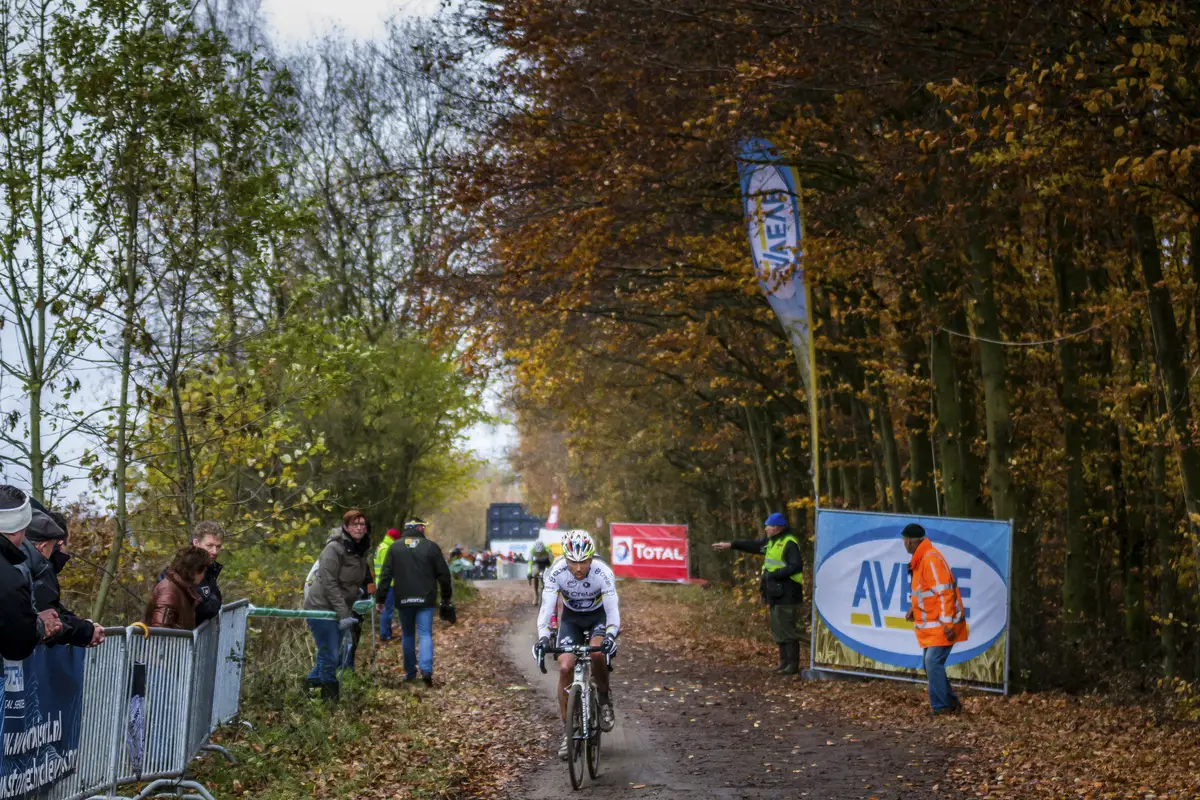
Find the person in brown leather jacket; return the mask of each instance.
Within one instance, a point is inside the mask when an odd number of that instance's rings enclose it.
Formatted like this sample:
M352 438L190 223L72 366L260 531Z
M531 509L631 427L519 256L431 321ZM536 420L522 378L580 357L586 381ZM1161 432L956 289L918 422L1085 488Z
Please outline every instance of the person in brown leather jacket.
M143 621L147 626L190 630L196 627L196 606L200 598L193 587L201 582L209 565L209 554L197 546L188 546L177 552L164 577L154 588L152 597L146 608Z

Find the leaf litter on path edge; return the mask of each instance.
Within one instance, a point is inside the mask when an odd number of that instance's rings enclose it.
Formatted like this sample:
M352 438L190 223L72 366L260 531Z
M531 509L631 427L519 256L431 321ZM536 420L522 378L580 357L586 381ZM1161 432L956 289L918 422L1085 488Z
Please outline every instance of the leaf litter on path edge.
M670 596L680 588L623 583L622 605L636 605L637 612L628 615L630 637L641 631L672 630L672 637L656 637L656 646L694 662L744 666L745 685L771 702L786 703L792 710L836 715L866 730L891 731L920 741L922 748L944 748L947 755L946 775L938 789L957 797L1024 798L1064 797L1093 798L1200 798L1200 726L1172 718L1161 709L1106 697L1074 697L1058 692L1004 696L967 692L962 716L931 719L924 685L877 681L859 683L779 681L770 674L773 647L760 637L767 624L762 607L746 606L740 625L743 635L730 635L724 627L714 636L712 619L704 613L703 602L683 602Z

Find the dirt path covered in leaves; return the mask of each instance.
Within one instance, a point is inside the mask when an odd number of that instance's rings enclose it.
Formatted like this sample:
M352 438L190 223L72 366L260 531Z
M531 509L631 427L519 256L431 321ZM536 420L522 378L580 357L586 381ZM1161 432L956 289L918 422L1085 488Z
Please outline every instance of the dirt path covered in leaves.
M797 713L787 698L813 688L796 679L774 678L760 663L738 668L675 657L654 644L671 632L639 625L639 596L623 600L623 617L629 620L612 680L618 724L604 739L600 778L584 783L587 796L598 798L618 797L679 798L705 796L720 798L915 798L935 796L933 787L947 768L947 753L923 753L915 741L859 728L824 713ZM559 729L554 701L555 674L540 675L530 655L535 611L523 581L483 585L484 592L511 599L510 626L505 638L505 655L538 694L533 703L533 723L546 735L545 761L526 778L517 796L532 798L560 797L570 790L565 764L554 757ZM770 681L771 694L759 691Z

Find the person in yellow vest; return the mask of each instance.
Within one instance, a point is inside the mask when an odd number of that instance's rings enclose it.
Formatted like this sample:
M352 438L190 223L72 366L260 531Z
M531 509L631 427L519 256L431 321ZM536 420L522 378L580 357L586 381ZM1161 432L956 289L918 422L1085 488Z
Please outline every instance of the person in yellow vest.
M765 536L760 539L713 543L713 549L719 551L733 550L763 555L764 562L760 579L760 588L763 600L768 604L772 635L779 648L780 663L775 671L786 676L799 673L800 641L802 633L803 563L799 542L782 513L774 512L765 521Z
M392 622L395 611L394 590L390 588L383 603L383 608L379 615L379 642L390 642L393 637ZM393 528L388 530L386 535L376 549L373 561L373 575L377 578L381 575L383 566L387 553L391 546L400 537L400 533L397 529Z
M930 542L923 527L913 522L903 529L902 538L906 550L912 557L909 568L911 579L911 607L906 618L913 624L918 643L923 650L923 662L928 682L928 690L932 711L935 715L956 713L963 707L951 688L946 672L946 661L954 645L968 641L968 629L962 597L956 580L944 556Z

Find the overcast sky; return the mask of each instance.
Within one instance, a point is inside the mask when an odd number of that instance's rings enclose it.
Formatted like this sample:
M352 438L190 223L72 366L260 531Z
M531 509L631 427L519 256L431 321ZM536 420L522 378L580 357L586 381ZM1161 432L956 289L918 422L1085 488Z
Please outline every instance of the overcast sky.
M278 45L286 49L303 43L336 27L341 27L351 38L370 39L377 37L382 31L384 21L397 14L416 16L429 16L439 8L439 0L262 0L262 9Z

